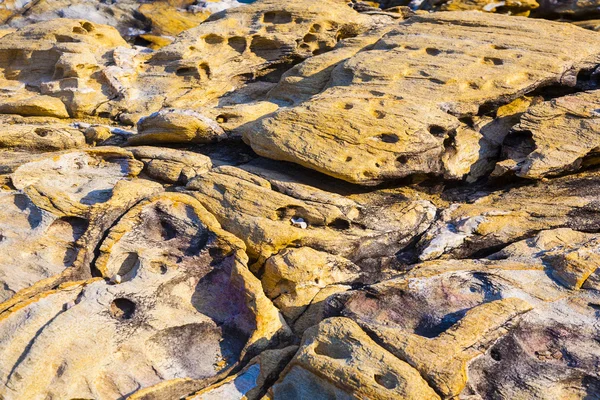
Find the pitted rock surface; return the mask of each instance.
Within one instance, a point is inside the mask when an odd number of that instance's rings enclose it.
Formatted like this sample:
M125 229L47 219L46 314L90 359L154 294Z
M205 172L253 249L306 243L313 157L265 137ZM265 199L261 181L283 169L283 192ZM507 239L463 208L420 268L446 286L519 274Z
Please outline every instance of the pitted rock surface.
M188 400L417 399L600 399L600 165L599 114L600 32L595 1L495 0L155 0L0 0L0 399Z

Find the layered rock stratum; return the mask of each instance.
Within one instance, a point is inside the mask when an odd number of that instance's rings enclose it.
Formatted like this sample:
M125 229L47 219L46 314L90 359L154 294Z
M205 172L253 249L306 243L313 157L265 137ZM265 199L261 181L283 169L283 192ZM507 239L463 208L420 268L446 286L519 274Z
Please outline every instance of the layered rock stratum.
M600 399L600 4L594 1L388 0L373 1L321 0L280 1L190 0L0 0L0 399L129 399L134 400L287 399Z

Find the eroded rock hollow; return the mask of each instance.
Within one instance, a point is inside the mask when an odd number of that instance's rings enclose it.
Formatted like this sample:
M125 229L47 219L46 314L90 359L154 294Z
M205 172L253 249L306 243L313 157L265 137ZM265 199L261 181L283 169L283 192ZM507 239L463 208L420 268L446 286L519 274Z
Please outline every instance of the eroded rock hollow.
M0 399L196 400L385 399L600 399L600 11L600 1L360 0L155 0L0 0Z

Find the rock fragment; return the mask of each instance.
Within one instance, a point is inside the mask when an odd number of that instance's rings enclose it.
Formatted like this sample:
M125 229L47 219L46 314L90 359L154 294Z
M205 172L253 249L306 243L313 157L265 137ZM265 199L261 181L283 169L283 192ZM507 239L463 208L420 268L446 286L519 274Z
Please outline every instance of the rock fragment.
M132 145L147 144L174 143L208 143L224 139L227 137L224 130L213 120L196 112L188 110L162 110L138 121L138 134L130 137L128 143Z
M509 156L515 153L516 157L500 162L495 175L501 174L505 170L510 170L522 177L536 179L559 174L576 170L586 163L586 157L591 158L590 163L594 163L594 156L600 149L600 116L597 111L600 106L600 91L594 90L561 97L533 106L522 116L519 124L515 126L512 135L512 141L520 144L518 152L506 151ZM519 153L529 147L532 142L533 151L521 158Z
M125 180L137 176L143 167L142 163L134 159L132 154L119 148L106 147L97 149L70 152L28 163L21 166L12 174L11 178L15 187L28 195L36 205L57 215L72 216L85 216L87 211L95 204L105 202L111 198L113 188L118 181Z
M438 219L420 239L421 260L455 257L462 258L480 254L490 254L511 243L534 235L541 230L560 228L570 228L581 231L594 232L598 230L597 206L598 170L588 171L538 183L506 188L502 190L468 192L459 195L449 192L444 196L452 203L439 213Z
M212 165L211 159L201 154L188 151L146 146L140 146L136 147L127 147L127 150L132 152L133 155L144 163L144 171L153 178L172 183L186 183L193 178L206 172L211 169Z
M80 148L85 146L85 137L80 131L67 125L57 124L46 124L42 125L28 124L22 124L8 125L0 124L0 148L38 152L66 150L76 148Z
M363 204L335 193L328 192L302 181L302 171L298 169L282 172L275 163L260 161L239 168L226 166L219 167L190 181L186 187L186 192L198 199L207 209L213 213L225 228L245 241L250 256L258 261L256 266L260 267L268 257L290 246L305 246L344 257L358 264L365 263L383 256L391 256L427 227L434 216L435 208L429 201L420 199L416 196L396 203L381 205L367 203ZM302 218L308 225L306 229L294 226L289 222L293 218Z

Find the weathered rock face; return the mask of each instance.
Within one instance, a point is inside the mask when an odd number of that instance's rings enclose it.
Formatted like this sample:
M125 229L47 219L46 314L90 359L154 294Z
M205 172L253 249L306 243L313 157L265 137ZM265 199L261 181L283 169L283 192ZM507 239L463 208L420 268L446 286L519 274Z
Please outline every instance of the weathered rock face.
M526 241L516 243L485 260L441 261L418 264L406 275L340 297L342 314L357 321L366 331L376 336L380 344L397 357L415 367L437 392L445 397L464 396L488 397L499 391L517 396L547 398L566 397L581 398L590 393L596 393L598 379L590 368L578 366L589 365L600 356L600 348L594 338L597 332L593 326L597 293L587 291L577 292L580 286L572 285L573 280L565 279L565 266L560 260L581 249L590 248L596 237L567 229L546 232ZM507 371L523 371L498 376L501 367ZM569 327L580 323L584 326L581 332Z
M162 45L170 43L173 37L185 30L196 26L203 21L212 13L231 7L235 7L241 4L234 0L210 2L198 5L194 0L160 0L150 3L146 3L133 0L122 0L115 2L101 2L90 0L42 0L38 1L24 0L5 0L0 6L0 24L6 24L13 27L21 27L38 22L60 18L85 19L93 23L109 25L115 27L123 37L130 41L139 40L147 40L153 45Z
M75 218L59 218L52 214L35 206L26 195L10 192L0 192L0 201L2 205L0 213L0 248L2 248L0 259L0 282L1 280L0 302L4 302L18 291L32 285L38 281L60 273L73 262L76 254L75 243L87 228L87 221ZM14 267L19 265L19 273L14 273Z
M21 28L16 32L6 35L0 48L0 83L9 88L10 102L0 106L0 112L61 117L93 115L117 117L129 122L159 110L165 105L187 110L206 104L216 104L221 96L256 78L275 82L288 66L311 56L331 49L342 38L359 34L374 25L374 18L359 14L343 2L332 0L315 4L310 8L292 4L283 9L277 0L264 0L258 4L229 10L182 34L173 44L153 54L149 49L131 48L113 27L75 19L53 20Z
M25 150L37 152L66 150L85 146L85 136L78 130L65 125L56 124L32 125L12 125L2 126L0 133L0 148L20 150Z
M351 320L343 318L333 318L324 321L306 332L301 348L284 372L282 377L269 391L269 398L302 399L313 396L344 399L361 398L371 398L390 399L394 398L417 399L439 399L438 395L430 388L417 371L405 362L398 360L377 344Z
M102 71L111 60L120 66L119 58L115 56L115 49L129 47L114 28L81 20L60 19L24 27L13 33L4 36L0 45L0 81L3 87L1 112L29 116L49 116L61 118L90 114L102 103L108 101L109 95L103 80L111 78Z
M216 221L191 197L180 194L163 194L145 201L130 210L109 232L102 244L96 266L102 276L111 277L113 284L100 280L92 280L41 294L28 304L18 305L3 316L4 338L1 373L11 394L81 397L115 397L168 379L187 378L198 380L211 377L235 364L245 352L262 346L284 327L276 310L264 296L256 279L246 269L242 242L221 230ZM51 368L43 379L33 379L36 369ZM15 343L29 343L27 353L24 358Z
M257 260L259 265L267 258L287 247L305 246L339 255L357 263L368 264L368 260L392 255L401 249L430 225L435 213L435 208L429 201L420 199L416 193L407 193L408 196L395 203L391 200L383 204L364 202L325 191L302 181L302 171L296 168L297 175L279 172L275 163L258 162L245 164L242 168L219 167L192 180L186 187L188 193L196 198L217 217L224 228L242 238L247 246L249 256Z
M578 19L588 19L599 15L598 10L599 3L594 0L571 0L556 2L558 1L546 0L538 1L540 6L535 15L546 16L559 16Z
M578 21L595 6L589 3L473 0L421 1L261 0L242 6L235 0L178 0L97 2L89 0L0 0L0 99L0 399L196 400L227 399L587 399L600 397L600 266L598 98L600 91L600 38L594 21ZM536 17L568 18L570 23L523 18L531 12Z
M541 230L566 227L583 231L597 232L598 228L597 197L598 171L589 171L552 180L493 192L481 192L468 194L464 196L458 193L448 194L448 201L459 200L440 212L440 217L422 237L420 259L425 260L434 259L441 256L468 257L481 252L486 252L532 235Z
M538 87L552 83L573 84L578 70L592 67L600 52L596 35L581 31L569 25L538 21L529 21L479 13L440 13L427 16L414 17L391 29L383 29L381 38L374 44L363 49L355 47L356 55L348 54L332 68L330 55L323 55L324 64L320 69L329 71L328 83L315 90L314 97L299 104L286 107L248 126L244 134L245 139L258 154L271 158L290 161L351 182L371 184L416 173L446 174L459 177L469 172L469 168L454 168L452 163L444 162L443 156L458 149L460 157L470 157L467 167L477 161L478 145L482 135L462 133L471 129L458 119L476 115L491 105L506 103ZM460 146L466 139L474 149L474 155ZM557 37L570 43L564 46L557 44ZM294 78L299 86L303 84L302 79Z
M600 146L600 128L598 124L599 118L597 114L600 102L600 91L590 91L557 98L532 107L521 117L520 123L516 126L506 150L507 156L516 158L500 162L497 168L497 174L507 171L513 171L519 176L527 178L539 179L545 176L562 173L580 168L588 155L587 164L594 163L593 156ZM518 157L530 146L527 145L533 140L534 150L523 158ZM519 142L519 146L514 145Z

